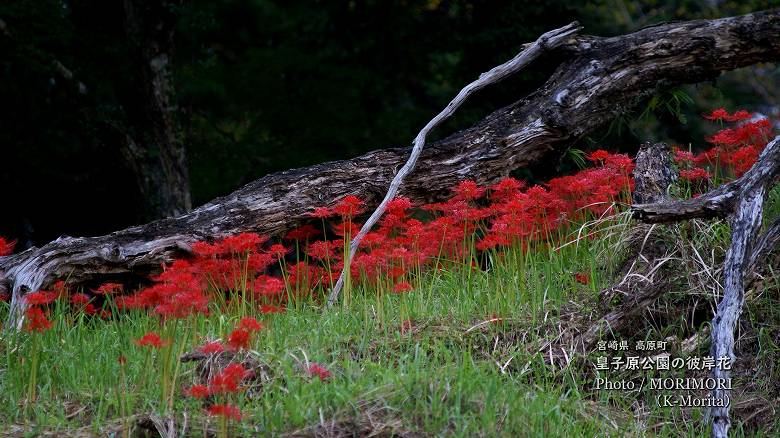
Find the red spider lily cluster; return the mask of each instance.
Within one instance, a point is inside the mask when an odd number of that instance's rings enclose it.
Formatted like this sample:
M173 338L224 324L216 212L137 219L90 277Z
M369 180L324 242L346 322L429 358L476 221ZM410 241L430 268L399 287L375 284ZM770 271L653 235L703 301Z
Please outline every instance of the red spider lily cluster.
M730 124L727 128L721 130L706 140L715 146L704 152L697 154L675 148L675 160L680 167L680 178L689 181L705 181L710 180L715 172L721 172L721 176L728 178L741 176L756 163L758 157L772 136L772 124L767 118L758 118L746 111L740 110L730 114L725 109L719 108L704 116L706 119L724 124Z
M160 335L156 333L152 332L148 332L143 336L135 341L136 345L143 347L149 347L159 349L169 344L169 341L162 339Z
M194 385L185 391L187 395L193 398L206 400L216 397L222 397L226 403L208 405L206 410L209 415L222 417L226 419L241 420L240 410L235 406L228 403L229 396L242 390L240 385L242 381L252 376L253 372L245 368L241 363L230 363L218 373L210 377L207 385L201 384ZM248 349L252 336L263 329L263 324L253 317L243 317L227 338L227 345L223 345L220 341L214 341L208 342L200 347L198 351L208 355L217 355L229 349L237 351L243 349Z
M512 246L528 247L537 244L548 244L572 225L588 217L612 214L623 202L628 202L633 182L631 175L634 165L627 155L598 150L586 156L594 165L575 174L551 179L546 183L531 186L515 178L505 178L492 185L481 185L468 179L453 187L450 199L444 202L415 206L405 197L392 200L378 226L366 235L360 250L348 265L353 279L375 285L382 283L385 288L399 294L413 290L413 276L425 267L439 267L442 260L469 260L474 251L496 251ZM147 309L163 318L183 318L195 314L207 314L212 304L225 304L237 299L249 302L262 313L282 312L290 299L321 296L318 292L330 288L345 266L345 250L361 225L354 220L364 212L364 203L357 196L348 195L332 206L314 208L311 217L322 225L306 224L287 233L280 243L253 233L245 233L211 242L195 242L191 257L177 260L152 279L153 284L133 294L115 297L118 309ZM674 149L682 180L694 181L709 180L716 171L727 177L738 177L752 165L770 137L771 124L765 119L757 119L746 111L728 112L720 108L704 117L730 125L707 139L715 146L700 154ZM106 283L86 294L70 294L70 303L87 313L97 313L93 299L119 293L124 288L119 283ZM239 349L247 347L252 329L239 326L226 340L224 348ZM40 292L28 296L28 303L41 307L52 300L52 294ZM13 247L12 243L2 239L0 250Z

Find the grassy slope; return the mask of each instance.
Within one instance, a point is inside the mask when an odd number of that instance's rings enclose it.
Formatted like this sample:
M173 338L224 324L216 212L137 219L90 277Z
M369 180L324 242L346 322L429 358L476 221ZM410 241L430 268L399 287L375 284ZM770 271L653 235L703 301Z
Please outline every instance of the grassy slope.
M274 435L298 431L307 434L356 430L460 436L580 436L611 435L708 436L708 429L698 420L700 412L654 408L651 392L593 391L593 364L576 364L562 370L544 364L545 351L537 352L544 340L554 338L566 320L563 308L586 314L594 311L598 291L615 280L611 270L622 260L618 245L625 224L617 221L600 239L584 239L556 251L543 249L493 260L489 271L467 269L454 264L445 270L424 274L415 290L404 294L357 293L350 306L327 310L315 303L304 303L281 314L262 315L266 327L253 344L255 357L268 366L271 374L238 397L245 418L233 431L243 436ZM131 313L111 322L69 316L55 312L55 327L31 341L29 333L5 334L0 344L0 420L8 434L46 430L58 433L109 434L119 432L129 415L159 411L162 350L151 360L146 349L134 345L133 340L158 327L157 318ZM192 349L206 340L225 336L240 316L236 312L192 319L188 337L180 327L171 355ZM773 313L768 298L778 294L776 278L748 309L744 318L762 338L761 359L777 362L776 328L767 326ZM194 364L181 364L175 399L176 426L182 428L184 411L188 413L189 430L198 437L206 420L197 401L181 395L184 388L198 381ZM31 353L37 344L41 348L36 403L27 403ZM326 383L305 373L307 361L322 363L334 374ZM669 335L639 326L639 338L662 339ZM589 272L591 280L587 286L574 281L574 272ZM701 297L707 305L714 304L713 297ZM119 355L127 358L126 366L119 365ZM754 428L746 432L760 434L761 429Z

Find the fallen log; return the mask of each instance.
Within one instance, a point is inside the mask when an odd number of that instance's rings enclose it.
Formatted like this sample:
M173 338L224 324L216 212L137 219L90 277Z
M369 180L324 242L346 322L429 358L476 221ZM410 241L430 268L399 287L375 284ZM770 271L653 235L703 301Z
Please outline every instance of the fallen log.
M770 252L780 247L780 218L761 234L763 207L768 192L780 178L780 135L766 146L755 165L741 177L734 181L693 199L632 206L634 217L647 222L669 222L693 218L719 217L728 219L731 226L731 242L724 261L723 286L723 296L718 305L712 322L711 343L711 355L716 358L727 358L732 365L736 359L734 351L734 332L745 302L745 286L762 268L762 260L766 260ZM712 391L712 396L717 402L711 411L712 437L727 437L731 423L729 415L730 391L719 386ZM729 379L731 366L718 361L712 376L717 379Z
M531 94L491 114L472 127L427 146L398 193L418 202L430 202L448 195L450 187L466 177L481 183L491 183L515 169L532 166L550 153L560 151L661 89L685 83L695 83L716 78L723 71L780 58L780 10L776 9L736 17L665 24L645 28L630 34L614 37L575 36L544 55L560 61L560 65L544 85ZM362 197L369 207L378 205L395 173L409 155L408 147L375 151L350 160L337 161L268 175L179 217L161 220L98 237L62 237L41 247L0 259L0 287L12 291L10 328L23 303L20 299L26 291L40 289L64 277L77 284L110 274L147 274L159 270L161 264L188 250L190 243L247 231L273 235L303 223L315 206L327 205L350 193Z

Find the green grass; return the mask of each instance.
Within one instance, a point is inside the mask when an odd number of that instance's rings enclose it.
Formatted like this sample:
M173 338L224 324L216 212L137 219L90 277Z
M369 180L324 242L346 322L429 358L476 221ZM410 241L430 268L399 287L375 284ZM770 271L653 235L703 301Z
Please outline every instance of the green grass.
M573 358L571 366L561 368L547 364L544 343L554 338L569 321L568 309L597 316L598 292L615 280L613 271L625 254L620 244L627 224L624 218L601 225L603 232L598 239L583 238L557 249L539 248L524 254L516 250L500 257L493 253L487 270L472 269L456 263L421 275L413 292L395 294L356 284L350 305L328 309L311 299L280 314L259 315L267 326L253 342L252 359L267 366L268 374L250 385L237 399L245 418L231 429L235 436L265 436L320 431L381 431L402 434L461 436L709 436L709 431L698 413L655 407L651 392L593 391L594 370L590 360ZM159 319L137 312L125 313L107 321L54 310L54 328L41 334L6 331L0 341L0 422L5 430L48 431L66 435L77 429L86 434L121 436L136 424L133 414L166 413L159 382L167 353L171 370L177 373L173 409L176 428L182 428L186 412L189 434L202 437L204 425L215 431L219 423L204 416L199 402L183 395L183 389L201 381L194 363L180 363L173 359L209 340L226 336L241 315L215 312L178 323L174 344L154 353L132 342L148 331L160 331ZM762 358L777 361L776 327L758 327ZM312 361L325 365L333 374L327 382L307 375L306 365ZM661 339L668 335L645 325L638 326L638 338ZM38 357L35 402L30 402L31 359ZM592 281L584 286L573 279L576 272L588 272ZM767 282L767 290L777 296L778 281ZM761 428L743 431L738 424L736 433L760 434ZM725 233L720 229L707 239L721 239ZM748 309L745 320L754 321L755 313ZM768 304L757 307L773 316ZM769 292L758 298L768 300Z

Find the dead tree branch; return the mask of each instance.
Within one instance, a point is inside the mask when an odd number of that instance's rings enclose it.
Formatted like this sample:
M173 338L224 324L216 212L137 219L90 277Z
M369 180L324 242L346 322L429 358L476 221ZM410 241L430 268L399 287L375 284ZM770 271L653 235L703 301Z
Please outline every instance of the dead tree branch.
M338 298L339 293L344 283L345 275L351 275L349 269L349 261L353 259L362 240L384 213L388 204L396 195L407 174L414 168L425 144L427 135L441 123L451 117L470 95L489 85L497 83L522 69L545 52L556 48L581 29L576 21L563 27L544 33L534 42L525 46L514 58L480 75L478 79L465 86L451 102L437 115L427 123L415 138L410 156L404 165L394 177L383 199L370 216L353 239L351 243L347 262L331 292L328 299L328 305L332 306Z
M756 268L760 259L777 246L780 229L779 220L775 221L764 234L760 234L762 223L763 205L768 192L780 177L780 135L766 146L755 165L739 179L694 199L656 204L636 205L632 207L636 218L648 222L667 222L699 217L724 217L730 220L732 232L731 242L724 261L723 296L717 307L712 323L711 344L711 355L716 358L727 358L732 364L735 360L734 347L734 332L743 308L745 299L745 285L754 274L751 269ZM713 437L727 437L731 422L729 414L730 391L717 386L712 396L724 406L713 407L711 412L712 432ZM725 366L719 361L712 373L715 379L730 379L730 366Z

